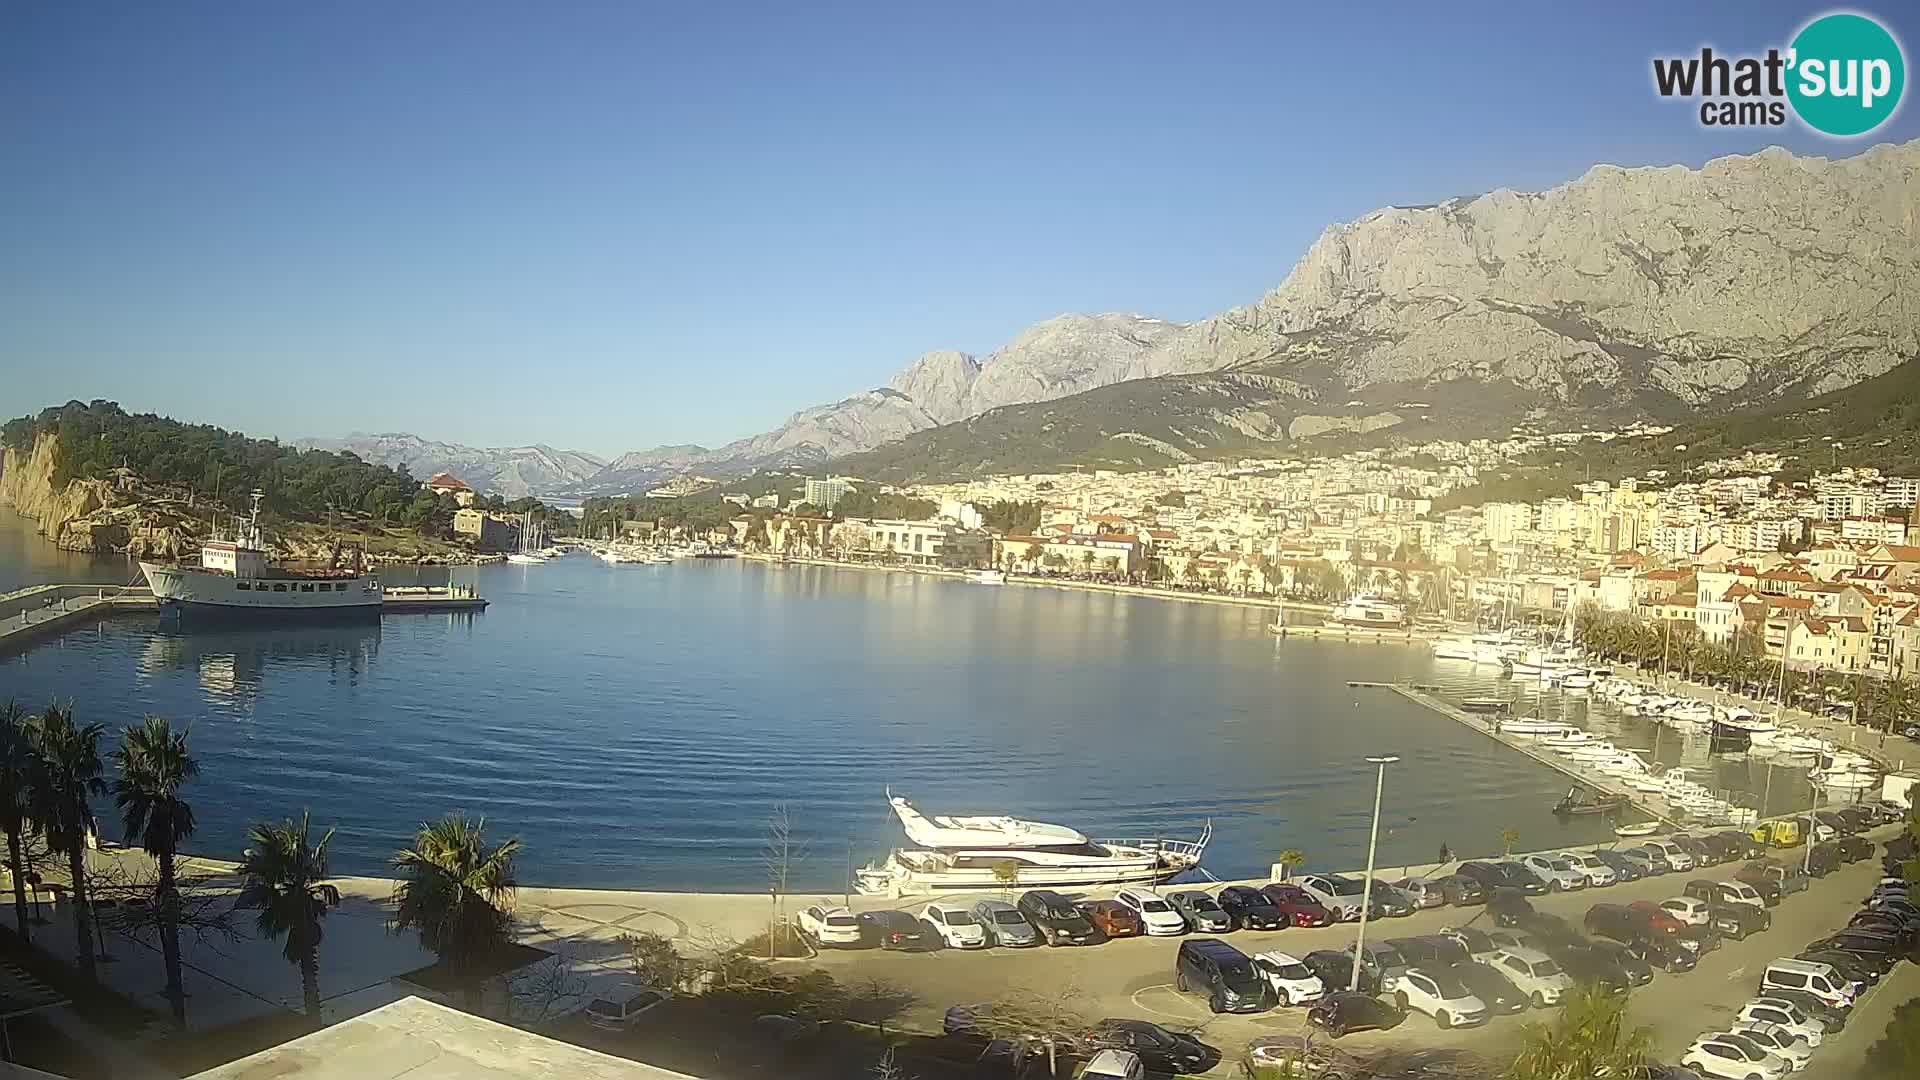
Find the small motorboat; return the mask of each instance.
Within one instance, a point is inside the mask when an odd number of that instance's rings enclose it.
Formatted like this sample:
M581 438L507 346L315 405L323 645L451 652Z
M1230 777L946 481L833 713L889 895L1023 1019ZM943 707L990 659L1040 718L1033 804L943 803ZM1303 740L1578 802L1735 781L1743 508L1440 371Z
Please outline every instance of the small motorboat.
M1645 822L1619 826L1613 830L1615 835L1623 838L1642 837L1651 835L1659 831L1661 825L1657 822Z
M1472 713L1503 713L1511 710L1511 702L1500 699L1470 698L1462 701L1459 707L1464 711Z
M1578 788L1571 788L1565 796L1554 805L1553 812L1557 816L1603 814L1617 811L1628 804L1628 798L1623 795L1605 794L1582 791Z

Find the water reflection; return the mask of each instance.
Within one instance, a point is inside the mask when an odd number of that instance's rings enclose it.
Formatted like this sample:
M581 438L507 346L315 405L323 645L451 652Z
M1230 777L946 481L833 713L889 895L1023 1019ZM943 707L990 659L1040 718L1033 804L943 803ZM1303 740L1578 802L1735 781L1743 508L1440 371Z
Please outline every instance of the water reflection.
M270 668L326 669L335 681L348 686L356 685L378 656L382 625L377 618L315 624L196 627L169 619L159 620L142 646L136 667L145 678L182 670L196 672L199 686L214 700L243 702L257 695Z

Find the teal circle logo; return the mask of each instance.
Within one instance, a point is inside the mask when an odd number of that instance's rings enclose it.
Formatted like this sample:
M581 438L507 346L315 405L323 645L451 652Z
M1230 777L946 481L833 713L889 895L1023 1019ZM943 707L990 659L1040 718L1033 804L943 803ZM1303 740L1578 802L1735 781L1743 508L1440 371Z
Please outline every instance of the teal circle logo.
M1892 116L1904 90L1904 59L1898 41L1872 18L1852 13L1833 13L1813 20L1793 39L1787 93L1795 113L1813 129L1831 136L1850 137L1868 133Z

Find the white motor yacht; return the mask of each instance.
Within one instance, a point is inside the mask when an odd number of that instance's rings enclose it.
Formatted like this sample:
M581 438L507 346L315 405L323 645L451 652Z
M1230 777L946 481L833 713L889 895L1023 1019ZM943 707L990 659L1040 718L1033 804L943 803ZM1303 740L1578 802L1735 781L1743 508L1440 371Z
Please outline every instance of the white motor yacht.
M1459 637L1442 637L1434 640L1429 648L1434 659L1460 660L1474 662L1477 654L1472 639Z
M1368 594L1362 593L1334 606L1327 617L1332 622L1347 625L1395 628L1405 625L1405 611L1399 606Z
M1540 737L1543 741L1547 738L1555 736L1566 736L1576 734L1580 730L1566 723L1538 718L1517 718L1498 722L1497 728L1501 733Z
M868 866L855 874L856 889L863 894L893 896L961 890L1076 889L1117 885L1163 883L1198 864L1212 831L1210 823L1196 842L1156 839L1094 840L1068 827L1003 816L924 816L904 797L889 795L889 803L914 847L894 850L882 864Z

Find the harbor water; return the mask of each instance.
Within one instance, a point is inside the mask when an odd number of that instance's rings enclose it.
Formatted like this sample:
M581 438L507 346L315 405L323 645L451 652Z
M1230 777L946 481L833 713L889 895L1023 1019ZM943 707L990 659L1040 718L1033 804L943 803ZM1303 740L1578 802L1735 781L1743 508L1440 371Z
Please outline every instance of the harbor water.
M1608 820L1553 818L1566 778L1416 703L1351 682L1410 680L1439 684L1450 694L1501 692L1635 746L1653 748L1652 728L1506 682L1489 669L1433 661L1421 646L1275 638L1266 610L876 572L724 560L614 566L577 554L542 565L455 569L493 602L484 614L394 616L351 625L203 626L147 614L106 617L0 662L0 699L71 699L79 718L117 730L151 712L188 725L202 772L189 791L199 825L191 850L235 856L251 822L312 812L317 823L336 826L334 871L378 874L421 821L455 810L486 816L490 833L523 837L526 883L681 890L764 890L767 817L783 803L807 854L795 874L806 889L840 890L849 864L879 857L901 838L883 799L889 786L929 812L1007 813L1072 825L1096 836L1193 838L1213 822L1205 868L1224 879L1263 875L1280 850L1300 848L1313 868L1364 864L1375 776L1366 756L1391 752L1380 834L1381 865L1432 863L1442 843L1461 854L1497 852L1509 826L1526 849L1609 838ZM0 580L12 587L44 580L124 581L126 561L54 554L21 518L0 518ZM1668 733L1658 758L1711 767L1728 790L1763 790L1761 763L1719 762ZM1798 770L1776 769L1774 805L1806 797ZM389 584L445 581L447 569L385 573Z

